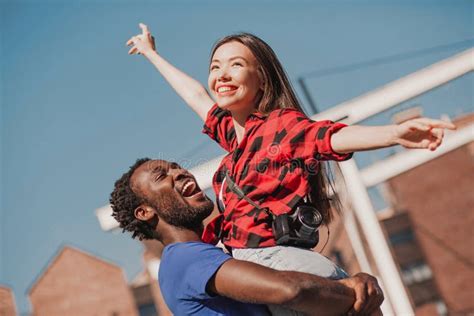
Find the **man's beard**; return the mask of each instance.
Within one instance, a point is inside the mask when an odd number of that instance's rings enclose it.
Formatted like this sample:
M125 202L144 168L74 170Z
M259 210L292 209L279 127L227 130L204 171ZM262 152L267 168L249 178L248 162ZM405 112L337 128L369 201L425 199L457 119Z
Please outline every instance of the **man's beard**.
M149 201L150 205L157 210L159 216L167 223L176 227L194 230L201 228L203 220L211 214L213 209L213 203L209 198L205 197L206 201L199 206L195 207L185 203L174 196L167 195L159 197L158 201Z

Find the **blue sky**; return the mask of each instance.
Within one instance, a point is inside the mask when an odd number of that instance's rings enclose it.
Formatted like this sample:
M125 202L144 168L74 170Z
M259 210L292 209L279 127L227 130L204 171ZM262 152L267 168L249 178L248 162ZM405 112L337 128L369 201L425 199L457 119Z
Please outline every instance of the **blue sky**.
M321 110L361 94L474 45L473 1L136 1L4 1L0 3L1 43L1 85L1 135L0 282L13 287L20 312L29 310L25 292L57 250L64 244L71 244L123 266L130 279L141 269L140 245L127 235L102 232L93 211L106 203L114 182L138 157L149 156L188 162L193 165L222 153L220 149L200 133L201 123L198 117L186 107L155 70L141 56L128 56L124 41L139 31L138 22L146 22L156 38L158 51L166 58L202 82L207 82L207 64L211 46L220 36L239 31L252 32L266 40L277 53L302 100L307 104L295 79L307 73L394 56L382 64L369 64L353 70L347 67L338 73L331 72L307 78L307 85ZM473 78L471 74L403 105L424 104L425 114L436 117L443 113L454 115L473 111ZM390 112L366 121L370 124L388 123ZM370 159L370 153L360 159Z

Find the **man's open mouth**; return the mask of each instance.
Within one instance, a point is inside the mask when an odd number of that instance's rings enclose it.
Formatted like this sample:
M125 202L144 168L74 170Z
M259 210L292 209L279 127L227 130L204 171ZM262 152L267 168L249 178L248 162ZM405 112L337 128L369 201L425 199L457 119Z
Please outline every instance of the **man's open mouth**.
M195 194L200 192L200 190L197 184L194 180L188 180L183 186L181 190L181 193L183 197L189 197L195 195Z

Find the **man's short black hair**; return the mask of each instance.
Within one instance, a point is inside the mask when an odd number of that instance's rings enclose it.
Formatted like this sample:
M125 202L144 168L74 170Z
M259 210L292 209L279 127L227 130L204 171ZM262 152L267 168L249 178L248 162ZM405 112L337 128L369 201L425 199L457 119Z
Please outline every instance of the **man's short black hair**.
M132 238L138 237L140 240L153 238L153 229L149 224L136 218L133 211L141 204L145 203L144 199L143 199L132 191L130 184L130 179L136 169L144 163L151 160L150 158L141 158L136 161L135 164L131 166L128 172L124 173L120 179L115 182L114 189L110 196L109 200L113 211L112 216L119 222L120 226L123 230L123 232L128 231L132 232Z

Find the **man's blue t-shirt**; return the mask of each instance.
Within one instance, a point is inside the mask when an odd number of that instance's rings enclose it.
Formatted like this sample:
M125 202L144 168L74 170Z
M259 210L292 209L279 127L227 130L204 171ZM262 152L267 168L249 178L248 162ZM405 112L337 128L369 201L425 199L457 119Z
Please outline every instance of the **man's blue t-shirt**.
M208 282L214 275L224 262L232 258L223 252L220 248L201 242L172 243L164 248L161 260L158 279L163 296L168 306L175 315L269 315L267 308L263 305L249 304L243 303L221 296L214 296L207 293L206 288Z

